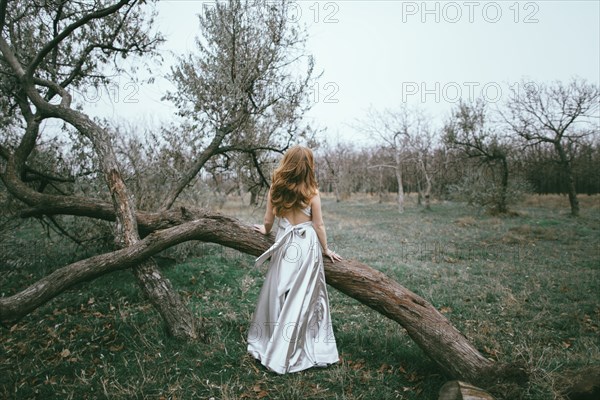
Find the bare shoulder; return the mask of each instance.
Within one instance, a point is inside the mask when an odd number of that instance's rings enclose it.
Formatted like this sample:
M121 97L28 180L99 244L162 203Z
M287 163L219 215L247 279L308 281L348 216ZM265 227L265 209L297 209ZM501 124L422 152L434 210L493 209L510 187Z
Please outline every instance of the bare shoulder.
M316 204L320 204L320 194L318 190L318 188L315 193L311 199L310 200L310 205L312 206Z

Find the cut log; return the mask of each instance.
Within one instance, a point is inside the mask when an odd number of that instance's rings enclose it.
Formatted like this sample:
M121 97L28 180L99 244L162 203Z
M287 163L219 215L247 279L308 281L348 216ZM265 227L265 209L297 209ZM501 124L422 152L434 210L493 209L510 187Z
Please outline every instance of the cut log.
M440 390L438 400L494 400L494 397L482 389L465 382L454 380L446 383Z

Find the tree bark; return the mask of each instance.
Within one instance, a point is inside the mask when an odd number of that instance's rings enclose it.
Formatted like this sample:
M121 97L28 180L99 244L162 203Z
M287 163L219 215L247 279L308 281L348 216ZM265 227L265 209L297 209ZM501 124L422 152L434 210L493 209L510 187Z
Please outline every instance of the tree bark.
M136 278L144 294L149 294L148 299L162 317L171 335L175 337L194 340L198 338L199 328L196 317L186 305L169 280L163 276L154 259L150 258L137 265L133 270Z
M380 272L353 259L335 263L325 262L326 279L330 285L399 323L423 351L436 362L443 372L450 377L475 382L490 382L505 375L505 368L487 359L440 313L429 303ZM218 214L203 213L204 217L182 224L182 220L190 217L190 212L182 209L178 217L174 212L167 213L163 221L156 217L146 216L146 227L176 224L172 227L154 232L131 246L106 254L94 257L60 268L23 291L12 296L0 299L0 320L5 324L13 323L63 291L79 282L91 279L114 270L127 268L140 263L163 249L188 240L199 240L216 243L258 256L273 243L273 236L258 236L252 228L235 219Z
M431 183L432 178L427 169L424 162L421 159L421 165L425 179L425 190L424 194L425 202L425 209L427 210L431 210L431 206L430 201L432 184Z
M401 161L400 150L396 148L396 157L395 161L396 161L395 169L394 169L398 187L397 204L399 213L404 213L404 197L403 182L401 166Z
M504 154L500 156L499 155L500 159L502 168L501 173L502 173L501 184L501 189L500 200L498 206L498 213L503 213L501 214L507 213L508 209L507 204L508 182L509 175L508 164L507 160Z
M560 162L567 176L568 184L567 183L568 192L568 196L570 204L571 211L571 215L575 217L579 216L579 202L577 196L576 187L570 161L559 139L553 142L553 143L556 150L559 156Z
M438 400L495 400L490 394L479 388L467 383L455 380L446 383L440 390Z
M378 203L381 204L383 203L384 192L383 191L383 171L382 167L380 167L378 168L379 172L379 177L378 194L379 200L378 198Z

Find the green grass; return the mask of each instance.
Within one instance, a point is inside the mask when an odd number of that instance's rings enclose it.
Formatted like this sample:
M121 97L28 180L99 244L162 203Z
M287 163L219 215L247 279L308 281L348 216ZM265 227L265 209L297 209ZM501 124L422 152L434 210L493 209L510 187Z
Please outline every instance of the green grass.
M402 327L331 288L329 292L334 329L342 361L338 365L281 376L270 373L246 354L246 333L265 271L253 268L253 258L215 245L194 244L174 252L193 255L163 270L197 315L203 318L208 342L187 343L169 338L157 314L141 296L131 272L121 270L70 290L38 309L10 329L0 331L0 398L15 399L322 399L434 399L446 379L432 361L412 342ZM339 203L325 197L324 211L331 247L347 258L354 258L381 270L440 309L488 358L504 362L521 361L526 364L532 379L516 398L536 400L559 398L556 380L564 371L600 362L600 251L600 208L583 206L581 218L569 218L567 210L527 203L515 208L517 216L501 217L479 214L458 203L437 203L429 213L409 202L405 214L399 215L394 204L377 204L375 200L363 197ZM19 291L56 267L77 257L77 249L52 235L40 237L35 225L27 224L14 234L15 240L36 240L36 251L28 253L27 263L15 263L13 255L0 260L0 293L6 296ZM234 206L223 211L257 223L263 211Z

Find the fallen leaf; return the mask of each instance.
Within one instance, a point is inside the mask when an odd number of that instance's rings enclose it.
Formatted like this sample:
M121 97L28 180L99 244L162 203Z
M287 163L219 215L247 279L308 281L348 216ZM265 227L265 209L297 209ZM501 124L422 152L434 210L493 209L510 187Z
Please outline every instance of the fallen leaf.
M484 345L484 351L488 354L496 358L497 358L499 353L501 353L496 349L492 349Z
M423 379L423 377L419 375L415 372L412 372L406 376L406 378L410 383L419 381Z
M44 382L44 384L49 384L53 385L57 383L56 377L55 376L51 376L53 377L47 378Z
M63 349L60 354L60 355L62 358L66 358L70 356L71 354L70 350L66 349Z
M378 370L378 372L383 373L388 370L391 369L390 365L386 364L388 363L383 363Z
M124 345L113 345L109 347L109 351L114 352L118 352L124 349Z

